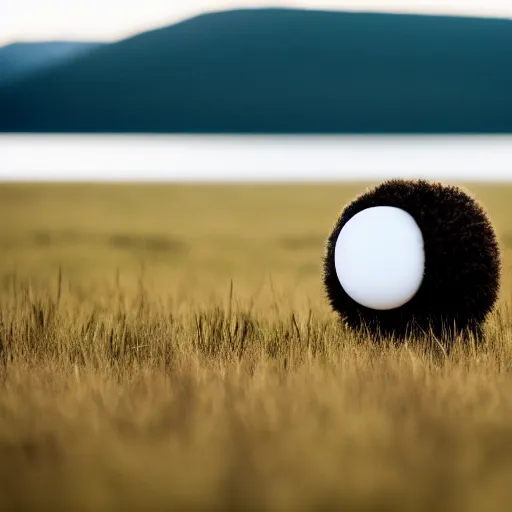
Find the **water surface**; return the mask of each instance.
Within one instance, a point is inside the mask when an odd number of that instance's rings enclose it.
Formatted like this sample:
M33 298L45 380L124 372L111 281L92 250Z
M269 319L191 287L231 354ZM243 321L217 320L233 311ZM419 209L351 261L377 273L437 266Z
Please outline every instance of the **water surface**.
M0 135L0 180L41 181L164 181L168 182L285 181L335 181L378 180L392 177L438 179L445 180L512 182L512 136L372 137L349 136L329 137L305 136L248 136L56 135Z

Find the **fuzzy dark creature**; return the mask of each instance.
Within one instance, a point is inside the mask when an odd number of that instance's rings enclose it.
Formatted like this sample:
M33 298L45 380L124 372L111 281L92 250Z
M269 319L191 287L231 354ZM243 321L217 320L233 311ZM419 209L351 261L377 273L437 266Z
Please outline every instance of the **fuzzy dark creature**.
M443 340L453 340L455 336L462 335L465 339L469 335L482 340L484 322L497 301L501 275L500 250L494 229L484 209L471 197L457 187L444 185L423 180L414 181L394 179L384 183L358 197L342 211L328 239L323 262L323 280L330 305L350 328L356 330L365 329L375 336L391 336L402 341L407 335L432 334ZM405 210L414 218L423 235L425 256L425 269L422 283L417 293L409 302L398 308L390 310L375 310L362 306L350 298L341 286L336 273L334 255L336 242L343 226L356 214L368 208L377 206L391 206Z

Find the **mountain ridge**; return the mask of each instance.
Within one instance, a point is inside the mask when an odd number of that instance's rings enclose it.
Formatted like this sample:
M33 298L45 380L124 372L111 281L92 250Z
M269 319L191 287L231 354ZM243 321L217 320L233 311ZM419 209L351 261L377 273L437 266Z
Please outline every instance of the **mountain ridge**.
M115 133L512 133L512 69L512 21L491 18L322 11L279 8L275 9L242 9L209 13L140 34L106 46L13 86L0 88L0 131Z

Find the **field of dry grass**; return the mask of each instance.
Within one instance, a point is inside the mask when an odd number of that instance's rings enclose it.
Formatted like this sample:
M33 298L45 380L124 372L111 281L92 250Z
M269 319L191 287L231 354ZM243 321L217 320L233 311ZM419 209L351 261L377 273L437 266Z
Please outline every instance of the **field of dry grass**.
M320 272L324 242L341 207L366 185L259 186L13 185L0 185L0 510L198 510L503 511L512 508L512 318L509 266L512 243L512 187L468 186L485 205L496 226L504 253L503 289L499 309L487 325L487 341L482 347L458 346L448 358L436 346L376 344L345 331L325 304Z

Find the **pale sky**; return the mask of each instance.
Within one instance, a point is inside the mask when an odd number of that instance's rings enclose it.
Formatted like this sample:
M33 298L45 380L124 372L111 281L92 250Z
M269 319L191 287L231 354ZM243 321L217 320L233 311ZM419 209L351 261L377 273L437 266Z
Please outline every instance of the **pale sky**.
M117 40L135 33L169 24L200 13L235 8L265 7L265 6L367 11L424 13L431 14L456 14L512 18L512 0L258 0L78 0L0 0L0 46L16 41L59 40L64 39L106 41Z

